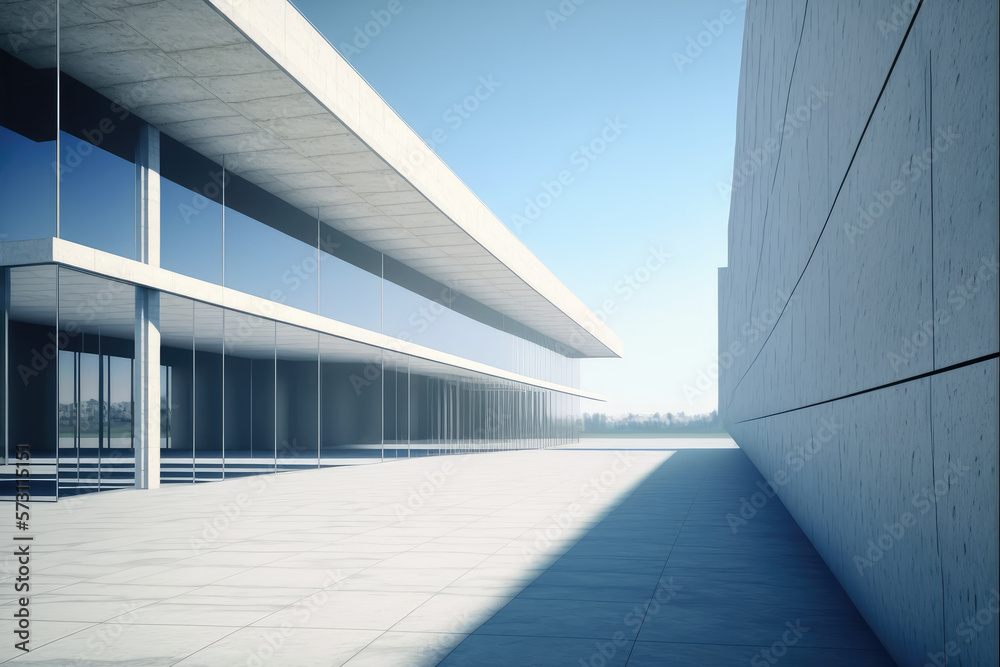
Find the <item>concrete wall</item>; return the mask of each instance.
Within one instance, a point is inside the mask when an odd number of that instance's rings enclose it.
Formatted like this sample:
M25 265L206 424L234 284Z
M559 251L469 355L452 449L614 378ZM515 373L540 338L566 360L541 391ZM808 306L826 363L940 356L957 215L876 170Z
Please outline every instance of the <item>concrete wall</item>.
M998 349L998 167L997 6L987 0L748 2L740 86L727 268L720 270L720 410L730 431L778 493L899 664L998 664Z

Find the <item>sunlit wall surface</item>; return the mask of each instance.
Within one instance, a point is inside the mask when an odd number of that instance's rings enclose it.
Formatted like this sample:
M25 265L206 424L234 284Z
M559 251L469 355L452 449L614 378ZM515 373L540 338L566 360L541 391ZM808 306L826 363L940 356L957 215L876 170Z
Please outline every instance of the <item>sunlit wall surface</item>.
M747 2L729 231L729 263L719 279L719 410L731 435L759 469L899 665L995 665L1000 659L996 602L1000 548L998 533L998 284L998 19L996 2L796 2Z
M459 285L443 285L335 229L317 210L297 208L163 132L156 143L158 189L153 200L139 188L147 123L126 98L113 100L78 81L88 75L78 57L90 22L78 2L35 1L0 4L0 244L55 237L137 262L145 262L140 220L144 205L157 207L156 263L163 269L523 376L572 388L579 387L578 355L545 336L463 295ZM165 483L191 483L268 472L458 452L553 446L576 439L579 397L438 363L158 291L160 480ZM0 335L7 372L2 385L3 449L9 462L18 443L31 443L35 474L52 479L60 495L133 486L141 415L137 413L137 301L145 288L56 264L8 265L0 270L3 322ZM151 62L141 65L167 76L169 64ZM156 113L167 111L176 91L167 91Z

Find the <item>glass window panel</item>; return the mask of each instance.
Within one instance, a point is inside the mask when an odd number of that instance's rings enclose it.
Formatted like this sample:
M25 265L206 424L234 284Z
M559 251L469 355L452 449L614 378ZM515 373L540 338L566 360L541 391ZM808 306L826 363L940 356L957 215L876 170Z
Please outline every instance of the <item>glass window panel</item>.
M77 354L71 351L60 350L58 364L59 402L59 447L74 450L78 447L78 417L76 388L77 384L76 362Z
M55 182L52 166L55 159L55 140L37 142L22 136L7 128L0 126L0 242L31 239L55 236L56 211Z
M321 261L319 279L320 300L319 315L374 331L380 331L381 321L381 280L378 276L326 252L321 250L320 255Z
M77 2L60 1L59 123L60 137L59 173L59 236L67 240L132 259L136 258L136 175L135 162L142 121L128 110L128 100L122 106L74 78L76 72L96 77L96 71L113 72L131 71L131 81L152 80L163 76L162 72L135 71L151 61L129 51L103 50L98 47L87 48L88 39L80 35L89 30L81 24L91 23Z
M448 291L443 292L441 300L432 300L386 279L384 283L383 306L383 333L452 354L509 370L510 365L504 355L505 338L510 336L494 328L457 312L446 305L452 297Z
M16 456L13 446L20 443L31 445L32 460L51 458L54 464L58 434L58 416L56 411L59 385L56 320L58 316L58 289L57 266L34 266L10 268L10 302L7 345L8 392L7 401L9 455Z
M279 323L276 327L275 340L276 359L275 412L278 469L293 469L299 467L316 467L319 463L320 398L319 375L319 333Z
M273 469L275 456L275 322L235 311L227 311L225 321L226 334L225 393L225 428L227 468L227 477L233 474L255 474Z
M112 448L123 449L133 448L133 428L132 359L114 356L107 356L108 366L107 376L108 380L108 446Z
M320 340L321 378L321 457L324 465L351 462L369 462L382 457L382 352L376 348L330 336L322 336Z
M317 312L319 259L317 248L228 207L225 212L225 286L311 312Z
M217 284L223 284L223 210L221 204L197 192L180 185L167 178L161 178L160 184L161 208L161 266L166 269ZM210 179L205 187L213 185Z
M223 369L224 310L195 301L194 310L194 450L196 481L209 481L222 478L224 474L224 439L223 416L224 394Z
M56 0L29 0L18 3L3 3L3 19L0 23L0 41L4 46L0 51L0 242L51 237L56 236L56 187L57 139L56 96L57 86L56 27Z
M161 346L160 350L161 378L165 376L168 382L166 388L161 382L161 394L166 402L161 409L161 483L194 481L194 418L195 396L194 371L194 302L173 295L160 293L160 326Z
M60 238L132 259L135 255L135 168L134 164L74 136L61 131L60 154Z
M132 425L132 370L135 300L134 286L63 268L58 269L59 318L59 369L60 493L64 495L134 486L134 455Z
M223 196L225 173L222 167L165 134L160 134L160 233L161 237L160 262L163 268L218 284L223 282Z

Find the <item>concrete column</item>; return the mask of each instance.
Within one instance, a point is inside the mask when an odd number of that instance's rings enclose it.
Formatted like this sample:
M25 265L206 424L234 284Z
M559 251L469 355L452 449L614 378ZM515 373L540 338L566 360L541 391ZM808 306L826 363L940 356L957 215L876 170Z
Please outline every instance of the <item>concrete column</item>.
M136 287L135 325L135 361L133 367L135 474L136 489L154 489L159 487L160 475L160 343L159 320L159 292L148 288Z
M136 489L158 489L160 476L160 363L159 292L137 286L135 310L135 358L133 376ZM160 135L157 129L144 123L141 128L136 153L136 260L154 266L160 266Z
M136 199L136 260L158 267L160 262L160 134L158 129L143 122L140 132L139 140L136 150L136 182L138 195Z

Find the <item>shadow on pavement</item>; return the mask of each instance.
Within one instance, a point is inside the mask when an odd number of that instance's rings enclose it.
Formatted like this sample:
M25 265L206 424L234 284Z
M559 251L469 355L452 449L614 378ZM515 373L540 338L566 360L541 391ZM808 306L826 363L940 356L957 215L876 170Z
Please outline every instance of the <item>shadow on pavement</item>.
M684 449L673 454L608 515L507 604L457 646L440 665L562 665L598 667L660 665L853 665L870 666L894 664L843 590L777 497L757 496L755 515L741 505L763 486L763 479L740 449Z

